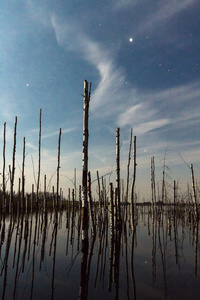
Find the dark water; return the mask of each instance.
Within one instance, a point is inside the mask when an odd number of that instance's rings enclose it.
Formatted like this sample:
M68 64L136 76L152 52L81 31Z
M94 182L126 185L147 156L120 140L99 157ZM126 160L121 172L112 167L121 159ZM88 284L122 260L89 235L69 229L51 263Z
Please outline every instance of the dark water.
M53 299L142 299L200 299L200 277L199 273L200 251L198 225L193 222L186 208L174 210L168 207L163 210L158 208L153 212L151 207L136 207L133 223L128 206L127 211L122 210L124 222L118 226L118 230L110 228L111 220L108 210L95 210L95 221L96 235L90 228L86 231L81 231L81 216L79 211L68 211L64 210L57 213L53 212L46 213L41 212L23 215L1 215L0 276L0 299L34 299L38 300Z

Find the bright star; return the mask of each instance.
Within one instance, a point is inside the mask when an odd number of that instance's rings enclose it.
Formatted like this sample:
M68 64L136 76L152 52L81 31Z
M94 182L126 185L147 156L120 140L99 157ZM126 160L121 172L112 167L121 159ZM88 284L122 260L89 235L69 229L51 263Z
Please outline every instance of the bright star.
M133 42L133 38L129 38L129 42Z

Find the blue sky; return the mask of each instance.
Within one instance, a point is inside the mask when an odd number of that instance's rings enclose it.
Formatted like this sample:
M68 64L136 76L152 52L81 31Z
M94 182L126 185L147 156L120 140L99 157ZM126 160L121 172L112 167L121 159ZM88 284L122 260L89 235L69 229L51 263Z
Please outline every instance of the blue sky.
M137 136L137 176L136 187L141 196L148 197L150 186L150 158L155 156L157 182L160 178L164 154L166 149L172 180L178 180L183 188L190 179L190 170L180 157L180 154L187 164L193 163L196 173L200 172L199 156L200 100L200 34L200 4L198 0L176 0L172 1L162 0L149 0L71 1L7 0L0 3L0 98L1 158L3 145L3 123L7 123L6 168L12 162L14 116L18 116L16 166L16 183L21 170L23 137L26 136L26 190L29 191L34 180L33 161L36 174L38 161L38 139L39 111L42 107L42 168L41 181L46 173L49 186L55 184L55 174L57 163L57 149L59 128L62 127L61 156L61 185L65 193L71 185L69 178L73 178L74 168L77 168L77 181L81 184L82 144L83 86L84 78L93 84L90 106L89 167L94 180L97 169L101 175L113 170L112 180L115 181L115 129L120 126L121 138L121 165L122 177L126 178L126 171L129 143L130 131L133 127L133 134Z

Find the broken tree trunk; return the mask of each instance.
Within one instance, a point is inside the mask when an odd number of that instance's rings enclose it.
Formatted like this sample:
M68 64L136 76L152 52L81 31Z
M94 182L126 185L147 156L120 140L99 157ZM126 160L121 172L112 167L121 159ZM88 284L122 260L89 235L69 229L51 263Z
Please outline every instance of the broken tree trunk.
M3 151L3 211L6 210L6 187L5 172L5 156L6 140L6 123L4 123L4 136Z
M58 159L57 174L57 186L56 201L56 210L58 205L59 191L59 177L60 161L60 151L61 135L61 127L59 133L58 148Z
M135 204L134 197L135 182L136 178L136 165L137 167L136 160L136 136L134 136L133 149L133 180L132 185L131 196L131 200L132 216L132 225L133 227L131 228L134 228L134 202Z
M89 111L89 107L91 88L91 82L90 84L90 88L88 91L88 83L85 79L84 84L84 93L83 114L83 149L82 170L82 227L83 231L87 226L88 228L88 201L87 184L88 164L88 142L89 132L88 127Z
M116 187L117 191L116 200L116 205L117 223L120 224L121 222L121 218L120 201L120 128L117 128L116 131Z
M12 170L12 172L10 169L10 180L11 186L10 197L10 201L9 212L11 212L13 205L13 200L14 190L13 192L14 187L14 183L15 167L15 162L16 146L16 137L17 121L17 117L15 117L15 123L14 132L14 136L13 153Z
M42 109L40 109L40 113L39 126L39 150L38 157L39 155L38 160L38 175L37 184L36 199L36 204L38 208L39 192L40 179L40 175L41 159L41 123Z
M128 159L127 170L127 180L126 195L126 202L128 202L129 185L129 172L131 157L132 140L132 135L133 129L131 128L130 142L129 151Z
M192 187L193 195L194 211L196 221L200 220L199 219L198 209L197 198L196 193L195 182L194 177L193 164L190 165L191 173Z
M24 171L25 165L25 138L24 136L23 143L23 154L22 169L22 187L21 202L21 209L23 212L24 208L24 204L25 188L25 175Z

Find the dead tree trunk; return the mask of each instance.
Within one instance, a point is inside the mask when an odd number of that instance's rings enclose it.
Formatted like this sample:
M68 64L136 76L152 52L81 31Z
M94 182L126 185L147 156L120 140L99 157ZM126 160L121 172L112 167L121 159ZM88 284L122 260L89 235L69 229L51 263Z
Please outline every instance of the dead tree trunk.
M135 186L136 174L136 165L137 167L136 160L136 136L134 136L133 154L133 179L132 186L131 195L131 199L132 215L132 225L134 229L134 201L135 203L134 198L134 190Z
M47 203L46 190L46 173L44 176L44 212L46 212L47 207Z
M88 173L88 185L89 201L90 215L91 219L92 229L92 234L95 235L96 233L96 229L94 217L94 212L92 199L91 186L91 176L89 171Z
M10 197L10 201L9 212L11 212L13 204L13 193L14 183L15 167L15 161L16 145L16 137L17 121L17 117L15 117L15 123L14 132L14 136L13 153L12 168L12 172L10 172L10 176L11 176L10 180L11 186Z
M23 155L22 170L22 187L21 202L21 210L24 210L24 202L25 186L25 177L24 173L25 163L25 138L24 136L23 143Z
M97 170L97 176L98 188L99 202L99 206L102 207L101 191L100 186L99 172Z
M127 166L127 181L126 196L126 202L128 202L129 185L129 172L131 157L132 140L132 133L133 129L131 128L130 144L129 149L128 163Z
M84 84L84 94L83 115L83 149L82 170L82 229L85 229L88 225L88 201L87 184L88 164L88 142L89 132L88 127L89 111L89 107L91 88L91 82L90 84L90 88L88 91L88 83L85 79Z
M116 190L117 188L116 203L117 222L119 225L121 217L120 204L120 128L117 128L116 131Z
M152 201L153 206L156 202L156 196L155 181L155 170L154 155L151 159L151 184L152 200Z
M77 200L77 195L76 182L76 168L74 168L74 191L75 195L74 193L75 201Z
M190 167L191 169L191 177L192 183L193 199L194 206L195 210L194 208L195 218L197 222L199 220L198 207L197 200L196 191L194 177L193 165L192 163Z
M59 134L58 149L58 159L57 174L57 191L56 202L56 206L58 205L59 191L59 177L60 161L60 151L61 135L61 127L60 130Z
M4 137L3 152L3 212L6 208L6 189L5 174L5 156L6 140L6 123L4 123Z
M40 179L40 175L41 159L41 123L42 109L40 109L40 113L39 126L39 151L38 166L38 174L37 187L36 200L36 204L38 208L39 191Z

